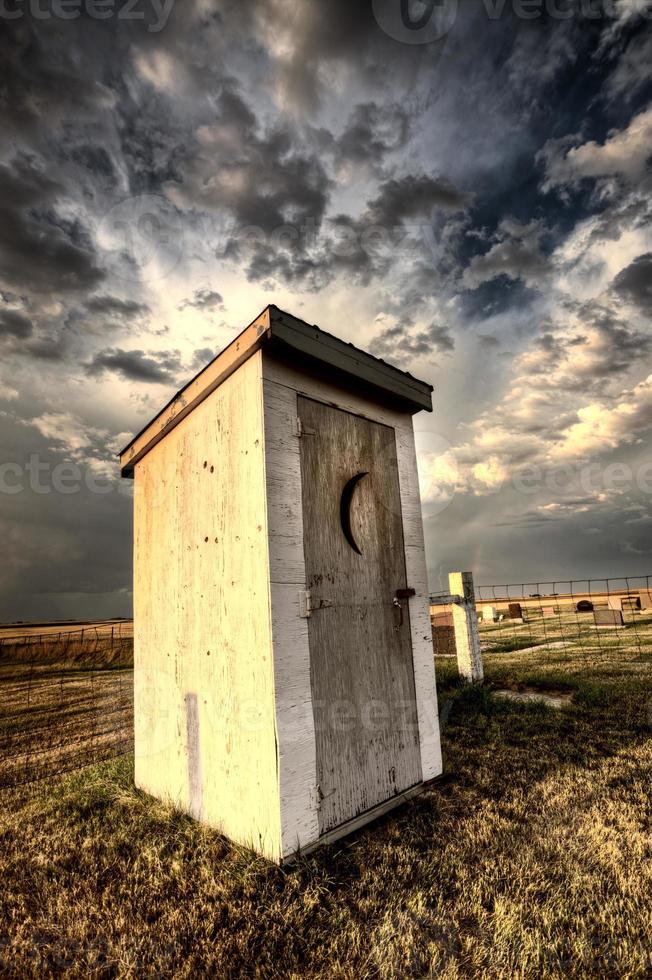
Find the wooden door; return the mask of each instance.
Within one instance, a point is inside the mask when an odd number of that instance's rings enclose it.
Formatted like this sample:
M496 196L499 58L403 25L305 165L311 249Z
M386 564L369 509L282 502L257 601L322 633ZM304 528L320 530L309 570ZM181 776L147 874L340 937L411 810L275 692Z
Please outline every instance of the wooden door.
M395 433L391 428L299 396L298 409L301 426L301 464L307 588L311 595L312 611L308 622L311 665L311 681L316 733L320 830L322 834L421 782L421 771L408 602L394 603L396 591L407 587Z

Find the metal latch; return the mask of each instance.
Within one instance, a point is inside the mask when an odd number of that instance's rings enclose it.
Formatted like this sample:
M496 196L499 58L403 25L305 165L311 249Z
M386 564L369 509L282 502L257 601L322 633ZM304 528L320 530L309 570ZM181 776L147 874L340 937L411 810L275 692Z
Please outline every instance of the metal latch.
M322 598L312 598L310 590L299 592L299 616L302 618L309 618L314 611L320 609L333 607L333 603L331 600Z
M404 614L401 600L406 600L416 595L416 590L412 588L405 588L403 589L397 589L393 601L393 606L399 609L399 623L393 627L396 632L402 627L404 620Z
M316 430L310 429L303 423L301 418L297 415L296 422L296 435L300 438L308 435L313 436L317 435Z
M413 588L407 588L403 589L396 589L395 595L397 599L408 599L416 595L416 590Z

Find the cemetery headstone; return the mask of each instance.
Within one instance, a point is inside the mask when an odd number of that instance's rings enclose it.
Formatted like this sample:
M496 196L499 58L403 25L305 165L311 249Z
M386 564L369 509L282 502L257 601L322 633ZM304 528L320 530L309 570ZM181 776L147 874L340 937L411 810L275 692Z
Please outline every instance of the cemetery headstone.
M624 622L621 610L605 609L594 610L594 622L596 626L611 628L624 627Z

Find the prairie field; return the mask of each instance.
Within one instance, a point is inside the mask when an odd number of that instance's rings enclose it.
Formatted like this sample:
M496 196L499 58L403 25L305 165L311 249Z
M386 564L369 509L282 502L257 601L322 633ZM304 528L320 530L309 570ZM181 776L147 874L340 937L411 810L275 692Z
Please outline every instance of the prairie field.
M128 643L111 650L63 650L45 641L37 656L8 646L0 659L0 874L0 972L3 977L340 977L344 978L465 977L649 977L652 973L652 618L641 616L625 630L597 632L587 621L572 640L570 622L553 636L551 623L483 625L485 684L462 687L453 658L436 659L445 772L443 778L404 807L340 842L280 870L133 788L131 681ZM561 711L536 700L523 703L498 697L499 690L563 694Z

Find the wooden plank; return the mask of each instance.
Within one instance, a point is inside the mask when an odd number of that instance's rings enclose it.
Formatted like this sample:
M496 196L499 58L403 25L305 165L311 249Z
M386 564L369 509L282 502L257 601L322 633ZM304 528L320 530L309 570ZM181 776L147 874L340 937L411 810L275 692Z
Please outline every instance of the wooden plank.
M443 771L434 656L430 618L429 593L415 445L412 418L406 417L397 434L397 453L405 538L406 569L408 581L417 593L410 601L410 619L415 683L423 780L430 780L440 775Z
M280 387L288 387L297 394L312 398L392 427L396 429L403 428L411 419L410 415L391 409L380 397L377 402L357 393L354 386L344 386L332 383L326 375L319 377L301 370L280 358L269 350L263 350L263 379Z
M291 355L302 354L311 359L322 362L331 375L335 371L351 376L346 381L347 385L361 385L375 387L384 399L391 398L400 402L405 409L414 411L423 410L432 411L432 386L415 378L408 373L322 330L272 306L270 310L271 318L271 339L280 342L290 350Z
M136 466L135 560L134 571L136 708L136 781L139 786L194 813L232 838L278 861L281 856L280 809L275 728L276 720L271 630L261 366L261 356L258 352L205 400Z
M136 463L140 460L244 363L261 345L269 328L269 308L267 308L208 365L194 377L120 453L121 475L126 476L132 474Z
M316 793L316 750L310 679L310 661L307 620L299 617L298 593L305 588L305 572L299 443L296 426L297 412L296 393L288 387L266 382L263 386L268 537L277 731L282 843L283 855L315 841L319 834Z
M284 855L283 864L290 865L301 856L307 856L320 847L330 845L360 829L371 822L389 814L394 810L420 795L429 787L429 781L425 781L380 804L363 814L326 833L316 842L300 851L288 852Z
M351 389L332 384L327 380L304 373L265 350L263 354L263 375L266 387L277 392L287 391L290 400L286 402L285 445L288 452L296 452L299 440L289 437L295 431L290 399L298 393L393 427L396 433L396 441L408 580L408 584L417 589L417 595L409 600L415 682L423 779L439 777L443 769L437 708L437 698L434 659L429 621L426 562L413 425L409 414L398 412L379 402L372 402Z
M392 605L396 590L406 588L405 561L395 436L394 429L300 396L299 413L304 431L314 434L302 438L300 449L304 518L304 550L306 558L306 585L316 602L327 604L312 614L308 626L317 752L317 774L322 800L319 817L322 834L422 780L408 608L405 602L404 623L397 628L399 611ZM343 488L352 477L362 474L351 507L353 537L350 542L343 531L340 508ZM353 548L358 541L362 554Z
M349 385L371 385L376 398L397 400L413 412L423 408L431 412L431 386L363 351L273 306L269 306L230 344L172 398L149 424L119 453L122 476L131 476L136 463L263 345L271 345L282 352L282 356L295 362L309 359L310 363L321 362L324 370L342 372Z

